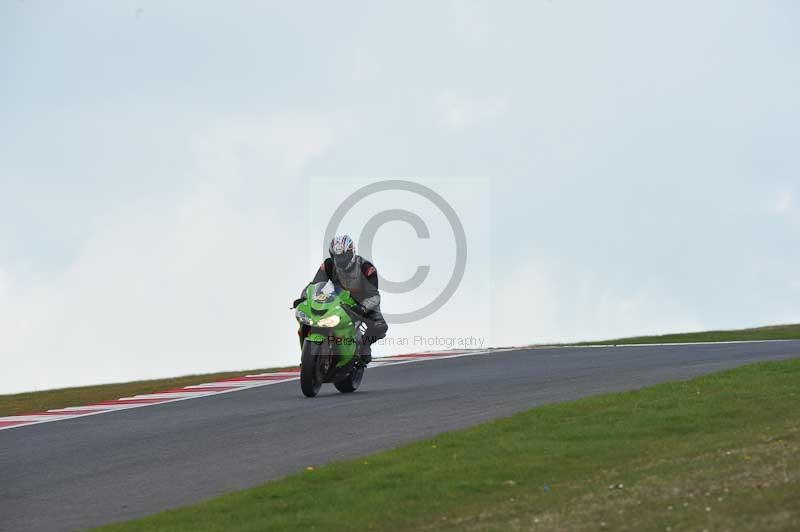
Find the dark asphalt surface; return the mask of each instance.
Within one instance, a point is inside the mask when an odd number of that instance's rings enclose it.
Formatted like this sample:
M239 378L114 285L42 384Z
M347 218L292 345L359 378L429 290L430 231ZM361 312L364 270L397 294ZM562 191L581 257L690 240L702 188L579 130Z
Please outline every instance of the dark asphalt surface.
M302 398L297 381L193 400L0 431L0 531L28 531L75 530L138 517L263 483L312 465L359 456L503 416L546 403L564 401L598 393L633 389L670 380L678 380L758 361L800 357L800 340L788 342L597 348L528 349L368 369L361 390L351 395L341 395L329 384L315 400Z

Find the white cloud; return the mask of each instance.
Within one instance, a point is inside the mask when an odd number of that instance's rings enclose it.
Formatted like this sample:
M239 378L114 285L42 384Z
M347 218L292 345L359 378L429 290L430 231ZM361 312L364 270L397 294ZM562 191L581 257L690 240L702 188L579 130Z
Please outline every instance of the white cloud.
M440 93L436 100L436 106L441 123L447 127L459 130L463 129L496 119L506 114L508 110L508 100L504 97L474 97L452 90L445 90Z
M335 125L335 116L309 113L283 113L269 116L249 115L227 116L217 121L209 128L195 135L194 142L196 156L201 166L208 174L218 177L237 178L244 170L243 165L255 159L264 171L274 172L272 176L288 177L295 176L314 159L329 150L334 140L335 130L343 127L342 119Z
M353 81L362 82L372 80L381 73L381 69L380 64L374 56L368 49L362 48L357 48L354 52L351 75Z
M299 252L288 228L267 214L243 213L225 200L222 189L209 185L199 187L172 210L143 215L136 209L123 210L101 233L93 236L69 270L14 297L3 299L4 334L0 340L0 351L15 362L13 371L5 372L0 379L1 392L173 375L215 370L265 366L293 361L291 320L286 311L286 279L275 267L275 249L289 256ZM269 336L269 332L286 331L285 335ZM269 234L270 246L266 246L264 236Z
M11 285L10 275L2 269L0 269L0 302L4 302L8 296L9 298L10 283Z
M334 130L322 120L304 114L298 118L280 117L266 121L264 127L253 121L225 121L196 137L199 168L207 168L208 177L200 178L176 205L160 206L139 203L117 209L83 245L74 262L64 271L42 279L14 279L0 269L0 351L4 360L14 360L13 369L0 375L0 393L242 368L256 368L297 362L295 323L287 307L300 279L290 258L304 255L309 245L292 225L292 186L301 191L301 184L290 179L333 144ZM251 189L264 194L257 209L241 208ZM241 151L253 149L252 158ZM269 194L274 187L281 193Z
M462 0L456 0L449 3L449 14L451 18L451 23L454 30L465 42L478 45L482 44L492 37L492 27L490 20L492 12L490 3L471 0L466 1Z
M785 214L791 211L794 207L794 194L792 190L782 190L779 194L777 199L774 204L773 209L777 214Z
M659 333L694 331L703 329L703 323L679 303L660 290L641 288L622 293L608 288L607 284L591 271L584 268L567 266L539 257L521 262L519 267L503 273L502 279L494 283L494 316L492 336L494 345L521 345L601 339Z

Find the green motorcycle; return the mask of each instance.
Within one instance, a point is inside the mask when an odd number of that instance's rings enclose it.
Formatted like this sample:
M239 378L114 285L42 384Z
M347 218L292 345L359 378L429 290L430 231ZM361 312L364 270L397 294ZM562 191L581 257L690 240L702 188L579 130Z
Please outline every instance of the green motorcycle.
M300 325L309 327L308 333L303 342L302 349L300 383L303 394L308 397L316 397L323 383L333 383L337 390L343 393L353 393L360 385L365 367L357 353L359 318L350 308L357 304L348 291L342 289L329 282L313 283L306 288L305 300L296 305L295 317Z

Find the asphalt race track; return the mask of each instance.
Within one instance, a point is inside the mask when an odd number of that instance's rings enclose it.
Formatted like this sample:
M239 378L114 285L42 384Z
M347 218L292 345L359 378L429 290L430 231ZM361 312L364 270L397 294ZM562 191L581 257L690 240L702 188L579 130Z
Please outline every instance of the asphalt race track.
M800 341L590 348L524 349L368 369L360 391L342 396L329 384L316 399L303 398L297 380L226 394L0 431L0 531L80 529L135 518L263 483L312 465L359 456L510 414L542 404L606 392L633 389L665 381L678 380L754 362L800 357Z

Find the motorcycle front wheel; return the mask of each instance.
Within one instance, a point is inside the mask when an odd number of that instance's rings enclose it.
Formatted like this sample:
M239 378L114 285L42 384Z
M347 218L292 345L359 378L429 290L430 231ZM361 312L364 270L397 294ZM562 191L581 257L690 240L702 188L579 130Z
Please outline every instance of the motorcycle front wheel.
M322 366L323 360L320 344L308 340L304 342L301 359L301 370L300 381L302 393L307 397L315 397L318 393L322 385L323 377Z

